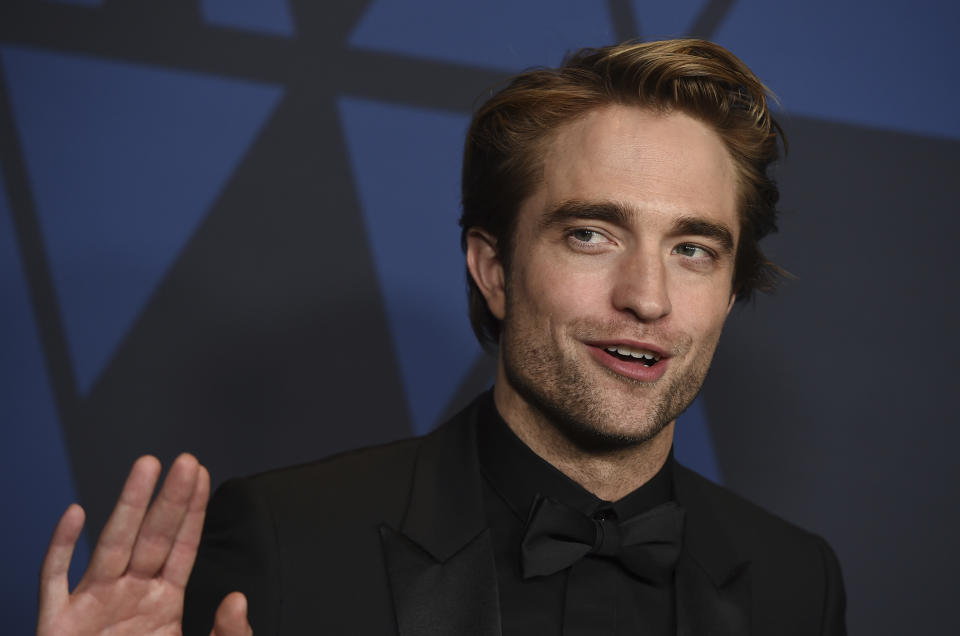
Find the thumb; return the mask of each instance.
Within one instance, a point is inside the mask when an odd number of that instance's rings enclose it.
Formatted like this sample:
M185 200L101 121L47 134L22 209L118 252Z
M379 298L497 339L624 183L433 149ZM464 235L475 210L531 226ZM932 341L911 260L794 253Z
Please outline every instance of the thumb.
M218 607L211 636L252 636L253 631L247 619L247 599L241 592L232 592L226 596Z

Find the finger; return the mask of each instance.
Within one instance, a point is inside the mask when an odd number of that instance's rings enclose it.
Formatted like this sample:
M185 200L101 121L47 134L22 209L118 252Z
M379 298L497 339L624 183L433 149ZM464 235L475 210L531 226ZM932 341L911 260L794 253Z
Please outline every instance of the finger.
M189 578L198 551L210 490L210 481L209 474L203 466L199 466L196 484L185 516L163 570L163 577L179 587L185 587Z
M85 577L95 581L114 580L124 573L128 566L133 548L161 469L159 461L151 456L143 456L136 460L125 483L114 509L98 540Z
M199 463L191 454L183 453L174 461L159 493L147 512L132 551L128 572L135 575L153 577L163 568L185 517L196 486L199 472Z
M233 592L224 598L216 612L214 626L210 636L252 636L253 632L247 618L247 599L241 592Z
M85 520L85 511L75 503L69 506L56 525L40 570L39 601L39 615L42 622L45 613L56 613L69 599L68 571L74 550Z

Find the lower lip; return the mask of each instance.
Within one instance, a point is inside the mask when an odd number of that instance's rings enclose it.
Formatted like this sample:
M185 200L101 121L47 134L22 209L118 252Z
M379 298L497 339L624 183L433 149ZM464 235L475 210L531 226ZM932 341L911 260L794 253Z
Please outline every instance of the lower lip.
M655 364L649 367L640 362L632 362L623 360L609 353L604 349L592 346L588 346L589 353L601 364L619 375L642 382L653 382L661 378L666 370L668 359L661 359Z

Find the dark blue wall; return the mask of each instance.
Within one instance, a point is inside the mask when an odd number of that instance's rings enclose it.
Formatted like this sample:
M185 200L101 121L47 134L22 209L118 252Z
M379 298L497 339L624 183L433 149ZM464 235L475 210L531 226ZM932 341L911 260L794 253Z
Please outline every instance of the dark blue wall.
M532 65L555 65L567 50L626 39L696 34L716 40L744 58L779 96L792 153L779 172L784 194L782 234L770 240L771 255L796 276L780 295L734 311L706 389L678 426L677 454L687 464L832 541L845 569L853 634L953 633L960 629L954 605L958 485L953 395L958 382L958 264L953 243L960 235L960 118L956 117L959 8L953 3L923 1L770 3L763 0L461 2L422 0L329 3L304 0L5 0L0 6L0 471L6 487L1 608L10 634L33 630L36 574L52 524L71 500L84 504L95 536L134 456L151 451L167 462L180 450L193 450L210 469L215 481L428 430L490 381L492 367L468 329L458 232L458 174L463 132L476 99L508 74Z

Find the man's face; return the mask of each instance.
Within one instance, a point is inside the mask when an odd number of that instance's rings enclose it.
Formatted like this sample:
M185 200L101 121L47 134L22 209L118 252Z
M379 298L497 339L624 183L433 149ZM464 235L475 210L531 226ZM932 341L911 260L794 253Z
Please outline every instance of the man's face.
M558 130L546 146L541 184L519 209L511 264L500 289L484 290L491 310L501 320L499 388L511 402L555 425L576 444L601 448L616 448L649 440L692 402L704 379L733 298L731 286L739 226L736 204L737 187L733 163L720 138L706 125L681 113L661 114L635 107L611 106L596 110Z

